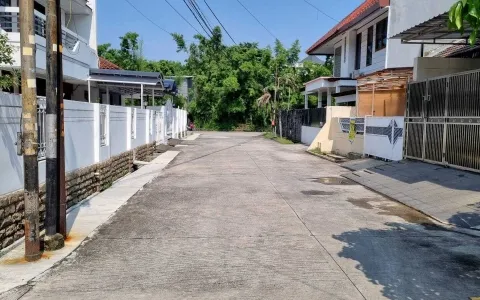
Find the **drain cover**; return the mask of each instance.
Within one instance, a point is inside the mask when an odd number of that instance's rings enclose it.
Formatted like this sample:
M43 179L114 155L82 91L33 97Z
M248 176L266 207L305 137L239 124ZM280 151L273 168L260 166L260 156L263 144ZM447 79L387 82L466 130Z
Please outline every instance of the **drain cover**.
M354 185L358 184L353 181L345 178L337 177L319 177L321 178L316 178L312 181L317 182L327 185Z

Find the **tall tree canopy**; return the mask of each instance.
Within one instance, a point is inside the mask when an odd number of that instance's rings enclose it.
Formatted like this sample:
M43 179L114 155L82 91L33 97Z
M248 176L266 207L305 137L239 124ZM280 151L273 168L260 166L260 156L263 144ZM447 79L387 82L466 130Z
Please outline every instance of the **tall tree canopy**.
M331 74L331 70L324 66L309 62L298 65L301 48L299 42L296 41L287 49L279 40L275 41L274 47L261 48L257 43L246 42L230 46L224 45L221 27L215 27L211 39L199 34L194 36L195 42L187 44L181 34L173 34L172 36L176 43L178 52L185 52L188 56L184 64L178 62L163 60L157 61L145 59L142 54L142 43L137 33L129 32L120 38L120 49L113 49L110 44L99 45L99 55L128 70L151 71L160 71L166 76L194 75L194 91L193 100L188 107L189 112L199 127L213 129L233 129L236 125L248 123L258 128L267 126L273 109L303 107L303 97L300 93L304 83L320 76L327 76ZM257 101L261 97L266 101Z
M187 45L182 35L173 33L173 38L177 43L178 51L183 51L187 53L186 70L195 77L195 97L189 108L199 126L214 129L231 129L238 124L249 123L261 127L268 126L271 108L294 108L303 106L303 96L299 93L303 83L320 76L327 76L332 73L324 66L308 62L300 66L297 65L301 48L299 42L295 41L288 49L277 39L273 48L268 47L262 48L256 43L241 43L237 45L227 46L223 44L221 28L215 27L211 39L201 35L194 36L196 42ZM261 96L264 101L257 101Z

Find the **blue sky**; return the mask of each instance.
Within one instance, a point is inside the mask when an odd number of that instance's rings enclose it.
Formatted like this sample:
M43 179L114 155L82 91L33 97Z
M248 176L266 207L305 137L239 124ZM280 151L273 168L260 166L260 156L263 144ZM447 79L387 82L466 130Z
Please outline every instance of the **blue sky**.
M326 17L302 0L240 0L268 29L286 45L289 45L299 38L303 52L300 57L306 56L304 51L337 23L331 19ZM176 45L168 34L158 28L133 9L125 0L97 0L98 18L98 44L110 43L117 48L119 44L119 37L130 30L139 33L144 43L144 56L149 59L163 59L184 61L185 54L176 53ZM259 24L250 15L236 0L206 0L210 6L237 43L242 42L257 42L262 46L273 45L274 38ZM163 0L130 0L136 7L157 24L168 31L181 33L190 41L196 32ZM364 0L307 0L335 19L340 20L358 6ZM170 0L168 1L201 32L200 27L182 0ZM204 0L196 0L208 17L210 21L216 24L216 20L205 5ZM227 44L233 44L225 33L224 40Z

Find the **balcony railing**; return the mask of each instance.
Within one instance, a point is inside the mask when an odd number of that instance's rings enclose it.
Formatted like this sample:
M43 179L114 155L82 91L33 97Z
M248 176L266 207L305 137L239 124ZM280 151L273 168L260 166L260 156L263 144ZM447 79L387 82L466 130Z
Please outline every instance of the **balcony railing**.
M19 7L0 7L0 28L4 31L8 33L18 33L20 29ZM62 39L64 48L65 48L72 52L76 51L80 42L84 43L88 45L87 41L70 30L68 28L62 27ZM35 24L34 26L35 34L44 38L46 38L46 17L42 14L35 10Z

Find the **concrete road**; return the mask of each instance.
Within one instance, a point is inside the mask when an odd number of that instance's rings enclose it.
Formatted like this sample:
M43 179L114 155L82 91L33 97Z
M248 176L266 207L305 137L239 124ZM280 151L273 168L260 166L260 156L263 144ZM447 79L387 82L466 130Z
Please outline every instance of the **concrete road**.
M466 299L472 296L480 296L480 239L439 229L423 216L362 187L334 180L345 170L334 164L306 154L301 145L281 145L251 134L239 133L205 133L197 141L189 141L164 174L136 195L89 241L62 263L24 289L26 293L21 299L291 299Z

